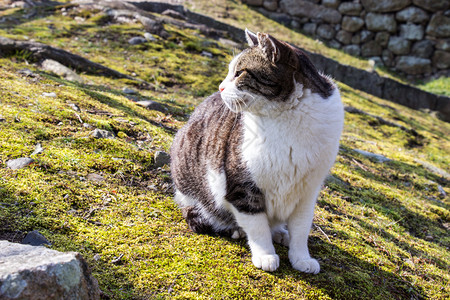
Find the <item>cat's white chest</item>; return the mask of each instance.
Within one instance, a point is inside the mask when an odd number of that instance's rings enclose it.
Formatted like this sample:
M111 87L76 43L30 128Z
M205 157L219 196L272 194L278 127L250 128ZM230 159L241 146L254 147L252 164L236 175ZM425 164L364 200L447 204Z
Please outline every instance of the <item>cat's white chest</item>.
M260 116L249 113L244 113L244 141L242 147L243 159L252 176L252 178L265 195L266 211L269 217L274 220L284 221L289 217L298 201L302 201L302 196L309 184L308 180L323 180L323 178L309 178L312 173L325 176L334 161L338 148L338 142L342 128L343 118L342 107L338 90L336 94L325 100L316 95L305 97L298 106L293 109L284 112L276 116ZM321 184L316 182L312 185Z

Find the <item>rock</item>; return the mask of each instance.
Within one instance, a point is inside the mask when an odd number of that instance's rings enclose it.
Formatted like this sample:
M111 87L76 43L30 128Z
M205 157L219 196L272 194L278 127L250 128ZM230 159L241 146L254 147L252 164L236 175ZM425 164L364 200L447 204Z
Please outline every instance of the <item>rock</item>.
M361 52L361 50L359 46L357 45L347 45L342 48L343 51L351 55L356 56L360 56Z
M96 138L100 138L111 139L115 138L115 135L109 131L96 128L91 134L92 137Z
M255 6L261 6L263 4L263 0L245 0L244 2L248 4L248 5Z
M340 4L338 9L340 13L344 15L359 16L361 12L362 8L361 4L360 3L348 2L344 2Z
M315 23L305 23L303 26L303 30L305 34L311 35L314 36L317 28L317 24Z
M450 39L442 39L437 41L435 46L436 48L437 49L449 52L450 50Z
M391 36L389 40L388 47L389 50L393 53L397 55L401 55L408 54L410 51L411 42L403 38L395 36Z
M264 8L270 11L276 11L278 8L278 4L277 0L264 0L263 5Z
M445 191L441 185L438 185L438 191L440 195L441 198L445 198L447 195Z
M356 149L352 149L356 152L364 156L374 160L377 162L378 162L382 163L391 161L392 160L382 155L378 154L376 154L362 150Z
M381 57L384 64L384 65L388 67L392 67L394 62L394 56L392 52L387 49L384 49L382 53L382 57Z
M336 40L337 40L343 44L348 45L346 44L350 44L352 39L352 35L351 33L344 30L340 30L336 35Z
M101 182L105 180L103 176L99 174L93 173L91 173L87 175L86 179L92 181L97 182Z
M411 0L361 0L362 4L364 7L366 11L373 12L391 12L398 11L404 8L410 4L411 4Z
M308 1L300 0L280 0L280 8L285 12L292 16L313 18L320 19L326 22L334 24L341 22L342 15L336 10L315 4Z
M361 56L365 57L380 56L382 53L382 48L377 42L373 40L363 44L361 47Z
M136 45L141 44L147 42L146 38L142 37L133 37L128 40L128 43L132 45Z
M360 30L364 25L364 20L358 17L351 17L345 16L342 20L342 29L343 29L349 32L356 32Z
M435 14L431 19L426 29L426 33L433 36L438 37L447 38L445 37L450 37L450 18L442 15Z
M207 51L203 51L202 50L201 55L209 58L213 58L213 54Z
M41 154L44 150L41 145L40 143L37 143L35 147L35 149L31 155L36 155Z
M374 35L374 33L370 31L366 30L362 30L360 33L360 42L363 43L367 42L373 39Z
M412 56L399 56L395 67L399 70L411 75L415 75L420 74L427 73L431 72L431 61L428 59L421 58Z
M144 34L144 38L148 41L154 42L157 41L157 37L156 39L151 33L147 32L145 32Z
M68 103L68 106L74 110L78 112L81 112L81 110L79 106L73 103Z
M171 9L167 9L161 13L162 15L171 17L177 19L183 20L187 20L187 19L184 15L177 11Z
M0 117L0 122L6 122L6 120L1 114Z
M437 67L439 69L448 69L450 66L450 53L444 51L438 50L436 51L435 51L433 56L432 58L433 66Z
M12 243L5 241L0 241L0 299L27 299L31 300L38 299L67 299L71 300L80 299L90 299L88 300L100 299L100 290L96 279L92 276L88 266L80 254L73 252L69 252L65 253L41 247Z
M450 4L449 0L412 0L412 1L415 5L425 9L429 11L435 12L438 11L443 11L449 8Z
M385 48L387 45L389 41L390 36L388 32L378 32L375 36L375 41L381 46Z
M70 69L62 64L56 61L49 59L47 59L42 62L41 67L46 71L48 71L60 76L70 81L74 81L79 83L83 83L84 81L80 76Z
M56 98L57 96L55 92L53 92L47 93L49 92L44 92L43 91L42 96L47 97Z
M156 168L161 167L167 164L170 164L170 155L167 153L163 151L157 151L154 156L154 161L155 161L154 165Z
M139 101L135 103L150 110L160 111L159 112L165 113L167 112L167 108L161 104L157 102L150 100L146 100L142 101Z
M319 25L316 32L318 36L322 37L321 38L329 40L333 38L335 34L335 31L330 25L326 24L323 24Z
M22 158L19 158L11 160L8 160L6 163L7 167L14 170L19 169L21 169L33 163L34 161L34 159L26 157Z
M326 7L336 9L339 5L341 1L339 0L322 0L322 5Z
M400 25L400 36L406 39L411 40L422 40L422 39L424 35L424 30L423 26L419 25L409 24L404 24Z
M380 14L374 13L370 12L372 13L368 13L365 19L366 25L368 30L373 31L381 31L396 32L397 26L394 15Z
M127 87L124 87L122 90L122 92L129 95L132 94L137 94L137 91L134 90Z
M360 44L361 42L361 33L357 33L353 35L351 42L353 44Z
M331 41L327 41L327 45L330 47L338 49L340 49L342 45L338 41L334 40L329 40Z
M429 40L424 40L414 43L414 44L411 49L411 54L418 57L423 58L430 58L433 53L433 44L434 43Z
M52 245L51 244L39 231L35 230L30 232L29 232L22 241L21 244L25 244L33 246Z
M427 13L423 10L419 8L412 6L407 8L406 8L396 13L396 19L399 21L403 22L422 23L428 21L429 17Z

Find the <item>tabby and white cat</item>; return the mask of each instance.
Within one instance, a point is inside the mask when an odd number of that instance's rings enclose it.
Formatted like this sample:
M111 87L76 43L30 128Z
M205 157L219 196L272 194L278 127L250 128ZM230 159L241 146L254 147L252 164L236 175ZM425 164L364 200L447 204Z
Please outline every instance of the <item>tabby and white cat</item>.
M319 263L309 255L307 241L312 222L316 200L322 184L337 155L344 117L343 109L338 88L329 78L320 74L302 51L267 34L261 33L254 34L246 29L246 38L250 46L231 61L228 75L219 87L220 92L213 94L197 107L187 123L176 135L171 151L171 168L175 189L175 197L191 230L201 233L229 235L233 238L247 237L252 254L252 261L255 266L266 271L275 271L279 265L279 258L275 251L272 241L288 246L290 262L295 269L309 273L318 273L320 269Z

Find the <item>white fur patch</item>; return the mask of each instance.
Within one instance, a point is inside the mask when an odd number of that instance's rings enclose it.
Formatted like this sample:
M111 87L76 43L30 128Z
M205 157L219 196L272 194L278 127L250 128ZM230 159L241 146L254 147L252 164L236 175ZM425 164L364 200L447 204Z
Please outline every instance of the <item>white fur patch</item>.
M208 185L212 194L214 198L215 203L218 208L222 208L229 209L229 203L225 200L227 183L226 182L226 176L224 172L219 172L214 170L208 166L207 169L207 179Z

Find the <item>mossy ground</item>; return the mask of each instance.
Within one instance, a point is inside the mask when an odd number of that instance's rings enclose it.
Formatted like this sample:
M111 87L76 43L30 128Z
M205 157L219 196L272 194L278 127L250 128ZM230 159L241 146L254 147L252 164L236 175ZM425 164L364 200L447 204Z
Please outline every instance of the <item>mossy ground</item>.
M0 35L19 39L28 38L63 48L151 83L151 87L144 89L138 82L81 74L87 84L77 84L41 71L24 52L0 60L0 115L6 120L0 123L0 236L18 242L26 232L37 229L52 242L52 248L64 251L78 251L87 259L105 295L113 299L213 298L282 299L444 299L450 298L449 251L450 242L448 231L450 226L449 199L439 188L450 194L448 182L428 165L448 171L450 143L450 125L424 112L412 110L371 96L340 84L344 103L404 127L390 126L369 115L347 113L340 154L331 172L335 179L326 184L320 195L309 242L312 255L320 259L322 270L318 275L301 274L290 267L286 247L276 246L282 264L275 273L267 273L253 267L246 242L195 234L189 231L179 211L172 201L169 167L155 168L153 155L158 150L168 151L175 131L183 125L192 109L208 94L214 92L226 72L232 51L194 31L165 26L172 38L135 46L127 45L128 38L144 33L139 24L108 24L101 12L72 10L66 16L58 9L41 11L29 20L22 17L29 11L7 10L0 12L8 21L0 24ZM43 154L33 155L35 163L21 170L6 169L7 160L31 155L39 142L44 149ZM141 99L152 99L169 107L166 114L144 109L134 102ZM385 155L391 162L379 163L354 152L355 148ZM116 139L96 139L89 136L95 127L115 132ZM120 90L126 85L139 92L131 98ZM104 181L91 180L89 174L100 174ZM19 71L25 68L31 69L35 75L27 76ZM200 55L203 50L215 54L212 58ZM74 111L70 104L77 104L81 112ZM57 97L43 96L53 91Z

